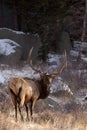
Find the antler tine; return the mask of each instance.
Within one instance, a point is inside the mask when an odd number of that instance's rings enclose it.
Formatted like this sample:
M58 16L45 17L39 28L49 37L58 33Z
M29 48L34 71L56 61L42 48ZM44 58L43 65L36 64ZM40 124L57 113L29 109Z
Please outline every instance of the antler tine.
M62 65L56 72L52 73L51 77L52 75L52 77L56 77L56 75L60 75L65 69L66 67L67 69L67 58L66 51L64 51L64 63Z
M29 64L32 69L37 72L41 74L43 73L41 70L34 67L33 68L31 56L33 49L33 47L32 47L29 52L29 57L28 55L29 60Z

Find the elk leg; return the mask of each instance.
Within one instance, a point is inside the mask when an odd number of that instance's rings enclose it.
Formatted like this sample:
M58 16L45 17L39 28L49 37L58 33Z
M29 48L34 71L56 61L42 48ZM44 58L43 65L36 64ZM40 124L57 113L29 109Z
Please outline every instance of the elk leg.
M18 105L20 115L21 117L22 122L23 120L23 116L21 110L21 109Z
M25 99L25 94L24 96L23 91L20 96L20 101L19 106L22 107L23 107Z
M30 105L30 115L32 118L32 104L33 102L31 100Z
M36 100L32 100L30 106L30 110L31 118L33 113L34 107Z
M15 118L17 122L17 98L15 94L11 88L10 91L10 92L13 104L14 104L15 110Z
M15 97L15 118L17 122L17 102Z
M28 107L26 103L25 102L25 106L27 115L27 119L29 122L29 116Z

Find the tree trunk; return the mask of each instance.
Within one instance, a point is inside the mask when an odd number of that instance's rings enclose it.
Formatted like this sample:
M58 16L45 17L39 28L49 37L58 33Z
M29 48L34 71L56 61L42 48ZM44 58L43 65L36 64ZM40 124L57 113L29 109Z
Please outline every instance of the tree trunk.
M18 0L13 0L13 4L14 16L14 25L16 30L20 31L21 29L21 21L22 23L21 19L22 21L21 16L21 12L20 12Z
M84 41L86 31L86 27L87 17L87 0L85 0L85 12L83 24L83 30L81 38L81 44L80 42L79 52L77 60L80 60L81 58L81 56L83 48L82 46Z
M17 26L17 11L16 2L17 1L13 0L13 5L14 17L14 29L17 30L18 29Z
M1 15L2 20L0 20L2 27L6 26L4 24L4 1L2 0L1 1L0 9Z

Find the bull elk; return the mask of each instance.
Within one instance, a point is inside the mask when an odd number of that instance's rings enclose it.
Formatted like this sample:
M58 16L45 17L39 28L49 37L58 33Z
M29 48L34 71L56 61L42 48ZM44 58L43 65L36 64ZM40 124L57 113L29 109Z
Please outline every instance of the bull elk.
M22 120L23 120L23 116L21 112L21 107L23 107L25 105L27 115L27 119L29 120L28 107L28 103L30 103L30 113L32 117L32 113L34 108L35 102L39 99L44 99L49 95L50 91L50 85L56 76L60 75L65 69L67 66L67 60L66 51L64 54L64 61L61 67L55 72L51 74L46 73L41 70L34 67L33 68L31 57L32 52L33 48L31 48L29 54L29 63L31 68L36 72L40 74L40 78L39 79L23 78L14 78L10 81L8 86L10 91L9 90L11 98L15 107L15 117L17 121L17 108L19 108L20 115Z

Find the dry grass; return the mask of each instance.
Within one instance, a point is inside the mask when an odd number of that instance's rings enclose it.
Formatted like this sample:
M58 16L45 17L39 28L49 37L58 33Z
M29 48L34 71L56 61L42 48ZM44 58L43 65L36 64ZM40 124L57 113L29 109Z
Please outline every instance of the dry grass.
M14 109L12 104L9 98L6 98L6 101L2 99L2 102L0 102L0 130L87 130L87 113L83 112L80 108L76 107L76 109L73 109L75 110L68 113L69 112L61 112L61 110L57 111L53 111L48 109L46 105L42 100L37 103L35 107L35 110L33 116L33 120L29 121L30 122L26 121L26 114L24 110L23 112L24 118L24 122L21 122L19 114L18 115L18 120L19 121L15 122L14 113ZM9 107L10 105L10 109Z
M18 129L25 130L87 130L87 114L82 112L81 110L77 110L77 111L73 113L69 113L55 112L51 112L53 111L46 109L48 110L42 111L44 112L34 113L33 118L33 120L29 122L26 121L26 120L23 122L20 121L20 118L18 122L15 122L15 119L13 115L14 115L14 111L12 110L8 113L0 112L0 130L20 130Z

